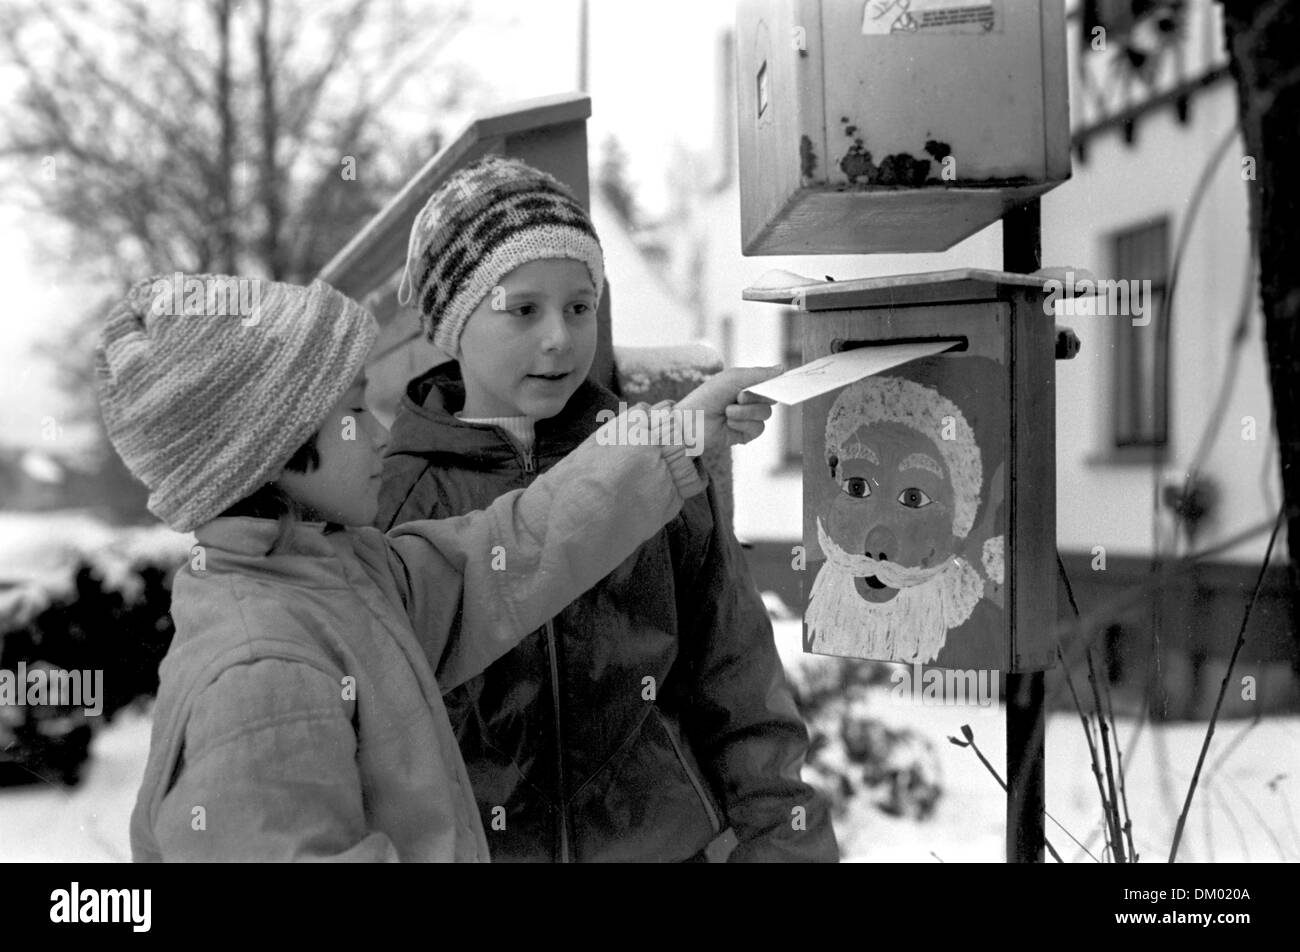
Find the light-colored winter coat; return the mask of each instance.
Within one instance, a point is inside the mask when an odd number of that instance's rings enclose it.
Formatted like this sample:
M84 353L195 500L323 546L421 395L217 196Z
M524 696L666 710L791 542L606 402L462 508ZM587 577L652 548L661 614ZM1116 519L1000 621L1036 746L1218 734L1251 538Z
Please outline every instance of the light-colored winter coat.
M262 519L221 517L200 527L190 563L178 573L173 590L174 641L162 665L149 760L130 826L135 860L295 860L484 861L489 858L483 828L440 693L471 679L630 556L704 487L698 469L675 448L598 445L594 438L526 490L501 497L489 509L450 519L409 523L387 534L367 528L329 530L322 522L297 524L283 549L268 556L279 523Z

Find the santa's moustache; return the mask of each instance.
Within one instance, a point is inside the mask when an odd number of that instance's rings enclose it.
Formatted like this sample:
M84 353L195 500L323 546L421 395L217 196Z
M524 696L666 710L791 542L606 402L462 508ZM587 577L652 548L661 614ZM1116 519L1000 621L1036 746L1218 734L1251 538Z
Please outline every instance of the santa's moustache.
M879 560L866 555L850 553L838 545L826 532L819 517L817 521L818 541L828 561L855 577L863 578L873 576L886 586L896 589L908 588L929 580L945 570L947 564L944 560L930 567L909 567L887 560Z

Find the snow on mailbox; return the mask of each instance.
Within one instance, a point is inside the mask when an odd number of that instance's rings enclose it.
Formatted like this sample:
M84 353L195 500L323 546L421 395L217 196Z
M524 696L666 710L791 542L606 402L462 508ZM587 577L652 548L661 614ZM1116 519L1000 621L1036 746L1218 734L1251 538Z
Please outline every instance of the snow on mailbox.
M940 251L998 219L1006 210L1052 188L1070 176L1067 70L1063 0L745 0L738 13L738 69L742 246L746 255Z
M793 289L746 289L744 299L792 304L803 308L803 367L752 389L789 403L803 403L803 452L805 649L815 653L966 669L1039 670L1053 665L1056 591L1054 457L1055 324L1041 278L991 271L965 270L812 284Z

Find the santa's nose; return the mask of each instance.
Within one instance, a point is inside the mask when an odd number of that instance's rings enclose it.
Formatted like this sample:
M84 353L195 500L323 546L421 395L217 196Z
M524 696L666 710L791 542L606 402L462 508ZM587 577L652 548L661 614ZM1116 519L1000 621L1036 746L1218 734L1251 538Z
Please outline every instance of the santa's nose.
M877 560L884 561L888 559L890 553L896 552L898 545L898 540L891 530L883 526L876 526L869 531L866 537L864 547L864 554Z

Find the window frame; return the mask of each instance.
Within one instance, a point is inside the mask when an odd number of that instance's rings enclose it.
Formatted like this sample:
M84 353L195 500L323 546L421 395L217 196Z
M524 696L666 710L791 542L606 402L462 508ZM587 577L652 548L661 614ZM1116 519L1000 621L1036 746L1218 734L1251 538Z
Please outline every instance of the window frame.
M1110 375L1112 395L1107 446L1110 462L1163 462L1170 452L1171 404L1170 332L1172 309L1166 321L1166 299L1169 292L1171 219L1166 214L1111 232L1107 240L1113 276L1121 280L1151 280L1150 323L1144 326L1134 326L1130 315L1108 315L1115 322ZM1134 344L1137 334L1152 334L1149 367L1144 365L1142 349ZM1140 420L1140 408L1149 402L1152 420ZM1135 251L1154 262L1154 266L1135 259ZM1151 388L1147 394L1139 393L1138 387ZM1143 240L1149 244L1142 250Z

